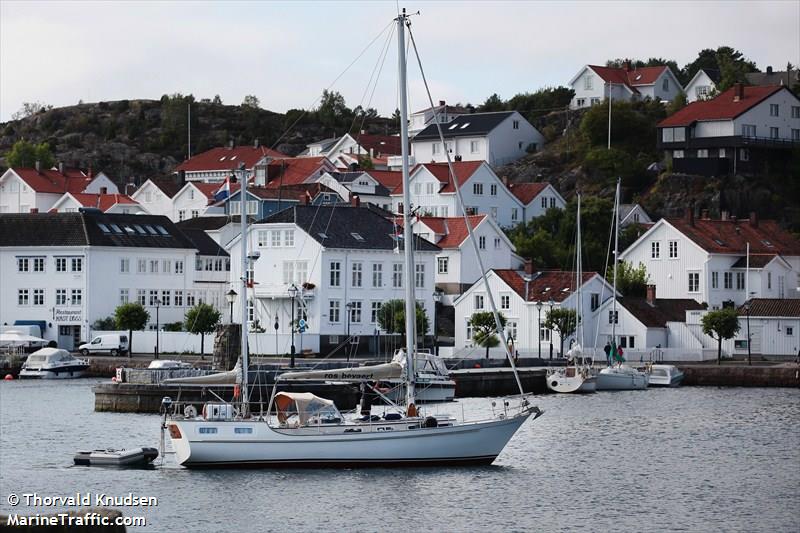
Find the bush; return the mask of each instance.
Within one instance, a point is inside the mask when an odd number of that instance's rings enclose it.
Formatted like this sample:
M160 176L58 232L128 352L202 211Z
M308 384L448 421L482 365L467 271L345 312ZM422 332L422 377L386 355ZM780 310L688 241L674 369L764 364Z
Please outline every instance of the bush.
M98 319L92 324L92 330L110 331L116 329L116 321L114 317L109 316L109 317Z
M585 157L584 163L586 170L594 174L598 177L611 181L615 181L618 176L625 180L629 180L635 177L639 173L643 173L644 169L640 167L635 158L623 150L612 147L611 149L603 148L595 148L590 150Z
M168 323L164 324L163 329L164 331L171 332L179 332L183 331L183 323L181 322L175 322L171 323Z

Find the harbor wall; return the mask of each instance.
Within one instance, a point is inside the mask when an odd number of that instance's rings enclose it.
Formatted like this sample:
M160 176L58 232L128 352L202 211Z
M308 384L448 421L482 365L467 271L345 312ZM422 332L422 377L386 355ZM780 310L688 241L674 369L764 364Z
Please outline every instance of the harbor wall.
M716 365L683 365L678 367L685 373L684 385L689 386L755 387L800 387L800 366L793 364L770 366Z

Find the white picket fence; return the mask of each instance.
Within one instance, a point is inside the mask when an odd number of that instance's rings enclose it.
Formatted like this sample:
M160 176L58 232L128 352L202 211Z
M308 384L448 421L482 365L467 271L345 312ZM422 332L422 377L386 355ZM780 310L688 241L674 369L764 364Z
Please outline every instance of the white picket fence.
M201 344L201 335L187 332L170 332L162 331L158 333L159 354L200 354ZM250 352L255 355L284 355L290 353L291 343L291 334L260 333L248 333L248 344ZM132 336L132 353L154 354L156 345L156 331L133 331ZM296 353L300 353L304 350L310 350L315 353L319 353L319 335L303 335L295 334L295 341ZM206 334L203 350L204 355L211 355L213 351L214 340L215 334ZM128 331L93 331L93 336L115 333L128 335Z

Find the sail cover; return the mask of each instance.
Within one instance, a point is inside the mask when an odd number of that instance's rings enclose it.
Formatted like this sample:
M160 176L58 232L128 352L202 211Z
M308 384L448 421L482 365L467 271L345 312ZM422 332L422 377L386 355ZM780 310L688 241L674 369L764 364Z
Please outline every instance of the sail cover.
M317 417L320 419L341 419L341 416L333 401L328 399L322 398L310 393L279 392L275 396L275 402L279 422L283 424L293 415L297 415L301 425L305 425L312 417Z
M343 381L375 381L402 377L403 367L397 360L387 363L362 367L319 370L289 372L281 374L277 379L284 380L292 380L309 379Z
M164 379L162 383L173 384L200 385L236 385L242 383L242 368L239 360L236 365L232 370L224 372L206 375L175 378Z

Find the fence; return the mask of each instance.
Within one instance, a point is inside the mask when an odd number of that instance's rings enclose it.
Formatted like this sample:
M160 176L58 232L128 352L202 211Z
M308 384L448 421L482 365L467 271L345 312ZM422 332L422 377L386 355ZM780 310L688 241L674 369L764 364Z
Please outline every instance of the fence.
M170 332L162 331L158 333L159 354L200 354L201 342L201 335L187 332ZM249 352L255 355L284 355L290 353L291 343L291 334L259 333L248 333ZM131 353L139 353L150 354L154 353L156 345L156 331L133 331ZM319 353L319 335L306 335L294 334L296 353L309 350L315 353ZM204 355L211 355L213 350L215 334L206 334L203 350ZM128 331L93 331L94 336L115 333L127 335Z

